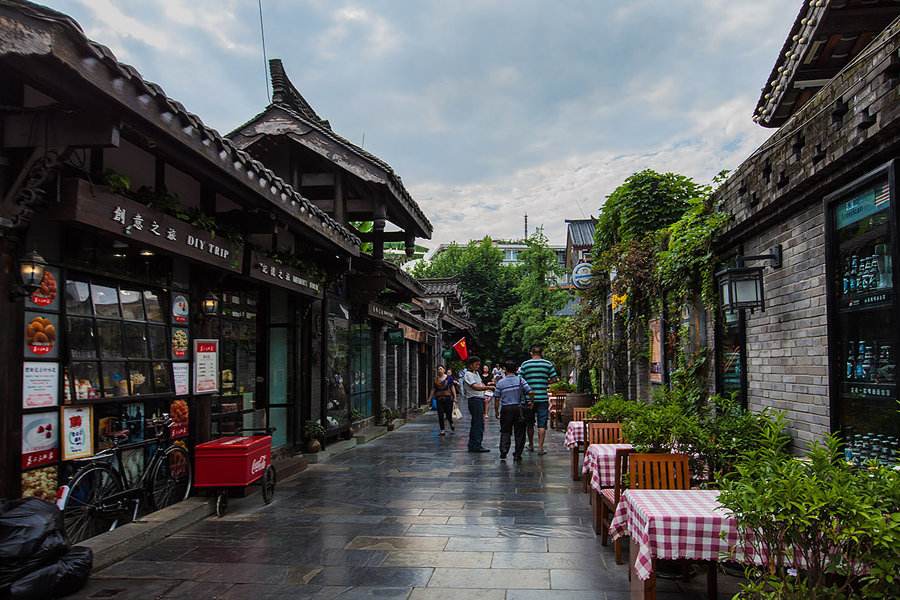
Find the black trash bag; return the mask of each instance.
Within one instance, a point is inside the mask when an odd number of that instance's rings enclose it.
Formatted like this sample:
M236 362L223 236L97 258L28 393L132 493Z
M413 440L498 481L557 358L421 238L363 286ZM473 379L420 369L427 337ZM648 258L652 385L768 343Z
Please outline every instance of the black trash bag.
M69 548L65 535L62 513L55 505L33 497L9 502L0 507L0 586L10 583L43 566L53 563L67 552Z
M90 548L77 546L71 548L65 555L56 562L38 569L16 581L10 586L8 600L48 600L52 598L57 598L77 592L84 586L89 576L92 566L92 552Z

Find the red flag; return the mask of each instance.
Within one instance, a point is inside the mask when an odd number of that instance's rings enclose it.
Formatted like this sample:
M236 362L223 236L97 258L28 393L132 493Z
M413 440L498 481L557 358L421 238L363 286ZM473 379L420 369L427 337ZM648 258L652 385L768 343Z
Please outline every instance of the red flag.
M457 343L453 345L453 349L454 349L461 360L465 361L468 357L468 353L466 343L466 339L462 337Z

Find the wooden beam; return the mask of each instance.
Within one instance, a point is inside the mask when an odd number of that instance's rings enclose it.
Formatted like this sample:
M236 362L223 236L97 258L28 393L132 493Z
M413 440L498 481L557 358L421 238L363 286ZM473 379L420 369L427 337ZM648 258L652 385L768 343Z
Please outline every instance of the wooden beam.
M51 140L54 144L76 148L85 147L118 147L120 138L120 125L87 118L82 114L63 113L59 110L47 109L48 110L22 112L6 114L2 117L2 145L7 148L28 148L45 143L45 140Z
M333 186L336 185L336 178L334 173L304 173L300 175L300 183L301 187Z
M355 234L364 242L373 242L377 239L379 239L383 242L405 242L407 238L407 234L403 231L391 232L383 232L379 235L374 232L360 232L356 231Z
M344 225L347 224L343 182L343 173L339 170L335 172L333 179L334 181L334 198L332 216L340 223Z

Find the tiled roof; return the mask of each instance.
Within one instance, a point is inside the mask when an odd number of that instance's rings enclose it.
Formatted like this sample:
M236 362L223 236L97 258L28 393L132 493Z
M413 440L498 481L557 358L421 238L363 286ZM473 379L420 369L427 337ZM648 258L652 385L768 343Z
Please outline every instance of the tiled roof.
M247 175L239 178L249 188L263 195L273 204L292 215L307 226L327 236L338 236L351 246L359 247L360 240L348 229L333 219L261 163L233 145L231 141L203 123L198 116L190 112L179 102L169 97L159 85L144 80L139 72L132 66L119 62L110 48L88 39L79 24L69 16L46 7L22 0L0 0L0 7L5 7L22 13L29 17L59 25L81 45L86 55L82 60L82 67L89 70L96 69L99 63L112 70L116 75L132 85L135 93L145 105L154 103L167 122L178 125L181 141L187 135L200 152L207 156L210 148L217 150L220 168L224 171L234 170ZM122 85L118 88L125 91L128 86Z
M425 278L418 280L425 290L425 297L457 296L459 293L459 284L457 278Z
M592 246L594 241L595 221L592 219L585 219L581 220L567 220L569 236L574 246Z

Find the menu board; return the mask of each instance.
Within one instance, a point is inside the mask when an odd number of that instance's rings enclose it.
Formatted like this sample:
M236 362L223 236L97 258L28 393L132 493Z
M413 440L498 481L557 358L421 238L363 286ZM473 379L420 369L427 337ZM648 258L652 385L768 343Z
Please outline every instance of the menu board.
M59 363L25 361L23 365L23 377L22 408L27 409L53 407L58 406L59 376Z
M43 310L58 311L60 302L58 286L59 278L59 271L51 267L45 267L44 274L38 289L31 293L25 300L25 304L26 308L35 308Z
M177 396L181 396L189 394L189 379L190 363L184 362L172 364L175 394Z
M58 432L58 414L56 411L30 414L23 414L22 419L22 445L21 468L26 469L47 464L51 464L57 462L59 441Z
M62 423L63 430L62 447L62 460L69 460L89 457L93 455L92 414L92 406L82 407L64 407Z
M38 313L26 311L25 316L24 341L24 354L26 358L54 358L58 356L59 315Z
M194 353L193 394L199 394L214 393L219 391L218 380L219 371L218 369L219 339L195 339L193 349Z

